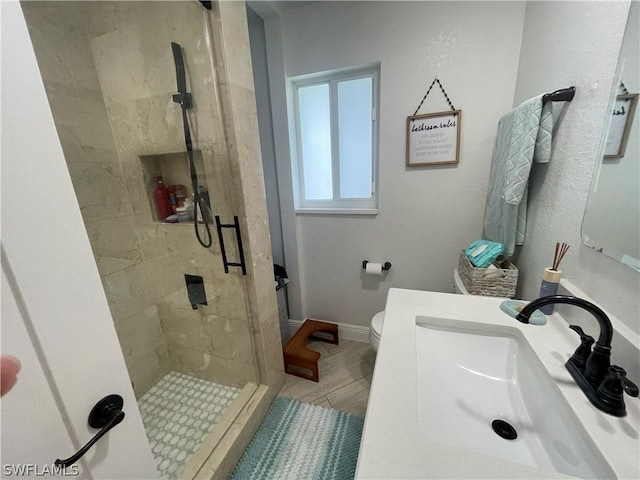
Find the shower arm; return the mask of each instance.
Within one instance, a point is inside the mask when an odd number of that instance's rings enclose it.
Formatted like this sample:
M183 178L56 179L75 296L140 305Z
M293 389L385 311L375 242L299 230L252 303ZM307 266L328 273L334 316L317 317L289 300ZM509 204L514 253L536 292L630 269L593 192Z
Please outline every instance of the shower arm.
M185 142L190 165L190 173L195 205L200 209L207 236L207 242L202 240L198 226L197 215L195 211L193 218L195 234L200 244L205 248L210 248L213 242L211 231L207 219L206 212L208 208L200 194L195 164L193 156L193 152L191 136L187 112L188 109L192 108L192 98L186 87L186 75L182 53L182 48L177 42L171 42L171 44L176 70L176 74L178 93L172 96L173 101L181 106L183 122Z

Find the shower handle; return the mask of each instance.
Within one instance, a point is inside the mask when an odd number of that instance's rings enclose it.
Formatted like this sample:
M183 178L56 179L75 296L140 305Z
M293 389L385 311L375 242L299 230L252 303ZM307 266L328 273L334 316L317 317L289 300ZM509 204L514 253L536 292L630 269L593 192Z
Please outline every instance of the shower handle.
M57 459L54 464L57 466L67 467L74 464L103 436L114 427L123 421L125 414L122 410L124 403L123 398L119 395L114 394L106 396L97 403L90 412L88 420L89 425L93 428L102 428L93 438L74 455L66 459Z

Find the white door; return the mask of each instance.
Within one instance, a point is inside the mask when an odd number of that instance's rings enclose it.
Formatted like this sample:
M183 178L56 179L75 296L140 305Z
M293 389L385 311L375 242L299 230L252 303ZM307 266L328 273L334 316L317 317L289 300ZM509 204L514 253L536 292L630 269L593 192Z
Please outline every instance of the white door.
M94 445L78 464L78 478L157 478L154 464L103 290L60 145L20 5L13 1L0 3L2 55L1 111L2 259L2 353L15 355L22 360L23 368L13 389L0 400L2 411L2 477L18 477L12 465L31 464L31 470L21 471L35 477L47 471L56 459L70 457L98 432L87 424L88 414L96 402L111 393L123 396L125 418Z

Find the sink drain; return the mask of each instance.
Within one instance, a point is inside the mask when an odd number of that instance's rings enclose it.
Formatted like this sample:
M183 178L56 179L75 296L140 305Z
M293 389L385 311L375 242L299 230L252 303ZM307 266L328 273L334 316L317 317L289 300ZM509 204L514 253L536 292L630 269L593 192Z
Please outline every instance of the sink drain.
M493 429L496 434L505 439L509 440L513 440L517 438L517 433L514 427L504 420L496 419L491 424Z

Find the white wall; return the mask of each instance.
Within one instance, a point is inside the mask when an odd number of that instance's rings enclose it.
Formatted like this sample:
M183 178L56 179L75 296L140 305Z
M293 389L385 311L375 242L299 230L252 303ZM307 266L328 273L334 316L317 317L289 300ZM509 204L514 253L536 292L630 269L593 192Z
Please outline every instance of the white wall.
M297 255L301 304L291 304L291 318L311 317L359 325L368 325L373 314L383 309L388 288L397 287L452 292L452 277L460 249L482 235L483 215L492 149L498 120L512 105L526 5L522 2L320 2L285 12L281 17L266 21L276 145L280 183L286 257ZM290 180L287 123L284 102L284 75L290 76L381 62L379 214L375 216L294 215L290 188L282 185ZM455 106L463 111L460 162L457 166L405 168L405 124L407 115L412 115L435 75L439 76ZM379 280L362 277L361 262L365 259L376 262L390 261L393 266L386 278ZM420 113L448 110L448 106L439 90L433 90ZM296 232L298 245L287 246L287 232ZM289 291L291 299L298 287L295 282Z
M616 261L584 246L581 241L580 230L595 164L599 155L600 138L605 119L609 113L608 103L614 80L617 60L630 2L527 2L524 33L514 105L542 91L573 85L578 89L574 100L568 105L555 137L553 156L547 168L539 168L532 173L526 241L517 262L521 272L519 290L521 296L528 299L537 297L542 269L550 264L556 240L568 242L572 247L562 264L563 275L635 331L639 331L638 313L639 308L640 275Z

